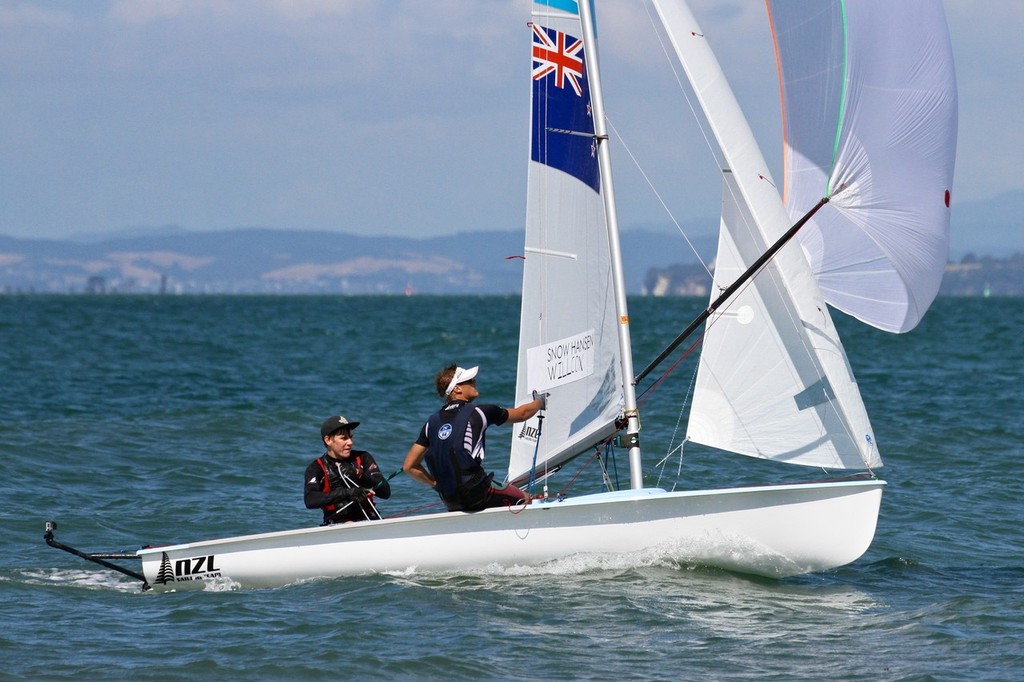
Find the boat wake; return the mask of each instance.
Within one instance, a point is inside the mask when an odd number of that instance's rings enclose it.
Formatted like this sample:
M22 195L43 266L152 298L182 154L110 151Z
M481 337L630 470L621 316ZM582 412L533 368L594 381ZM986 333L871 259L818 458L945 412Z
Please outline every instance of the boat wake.
M567 576L606 572L618 572L647 568L668 569L672 571L700 571L707 570L716 572L733 567L740 573L748 573L751 566L757 566L762 573L792 574L793 562L759 545L754 545L747 539L736 538L726 542L720 537L703 544L690 541L672 541L634 552L580 553L533 565L517 565L505 566L495 563L485 567L431 571L421 571L414 567L401 571L388 572L384 574L399 579L467 577L489 577L532 578L540 576ZM715 560L707 559L714 554Z
M99 570L71 569L26 569L15 571L7 575L0 576L0 582L18 583L22 585L72 587L99 590L114 590L122 592L140 592L138 581L127 579L121 579L118 575Z
M210 592L228 592L242 589L242 585L236 581L226 577L217 577L209 579L203 581L203 591Z

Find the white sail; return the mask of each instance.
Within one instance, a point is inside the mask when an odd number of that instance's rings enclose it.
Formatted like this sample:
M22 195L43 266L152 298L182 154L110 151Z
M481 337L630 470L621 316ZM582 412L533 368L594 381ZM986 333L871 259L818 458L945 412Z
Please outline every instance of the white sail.
M875 2L844 2L840 0L769 0L768 4L778 58L783 104L786 207L794 221L822 196L831 196L831 210L821 212L799 233L827 302L867 323L887 331L902 332L915 327L936 296L948 256L949 204L954 165L957 121L957 96L951 45L940 0L907 0Z
M614 432L614 424L622 412L622 387L615 301L594 126L580 20L575 1L535 2L530 29L533 42L533 79L531 115L531 159L529 165L524 267L516 403L527 401L534 390L549 393L549 405L542 420L535 418L514 428L508 475L509 481L526 477L536 463L538 474L570 458Z
M797 464L843 468L874 467L882 465L864 405L835 327L805 257L793 242L782 249L750 286L708 321L687 433L690 440L733 452ZM722 229L715 279L719 289L729 285L790 227L790 222L755 139L695 18L682 0L654 0L663 24L715 135L726 163Z
M840 341L816 286L793 291L774 262L735 295L727 308L710 318L706 328L687 433L690 440L741 454L797 464L846 469L881 466L865 409ZM736 280L767 248L748 210L737 199L739 193L730 173L726 173L721 230L715 270L715 280L729 284ZM816 320L802 320L796 299L814 300L822 312ZM780 254L784 260L799 260L799 253Z

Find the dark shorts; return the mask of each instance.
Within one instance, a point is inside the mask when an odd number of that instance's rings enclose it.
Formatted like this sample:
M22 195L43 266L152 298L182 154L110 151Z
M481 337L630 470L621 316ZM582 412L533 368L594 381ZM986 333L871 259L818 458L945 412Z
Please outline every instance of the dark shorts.
M449 511L457 511L474 512L493 507L509 507L515 505L525 504L528 499L527 495L520 489L514 485L496 486L489 479L486 489L480 490L479 494L471 493L471 498L458 498L444 501Z
M527 495L522 490L515 486L509 484L499 488L492 487L488 489L488 494L485 503L485 508L493 507L510 506L526 503L528 499Z

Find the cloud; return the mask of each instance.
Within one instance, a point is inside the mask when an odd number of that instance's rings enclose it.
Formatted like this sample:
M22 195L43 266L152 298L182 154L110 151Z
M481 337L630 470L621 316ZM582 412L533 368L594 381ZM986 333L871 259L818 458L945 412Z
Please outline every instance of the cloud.
M194 230L254 224L409 235L520 227L523 219L527 144L528 3L524 0L112 0L81 3L10 0L0 3L0 179L0 233L34 235L113 230L129 225L177 223ZM718 181L714 163L698 130L689 132L688 107L651 28L651 15L638 0L609 0L600 4L601 52L609 117L659 189L699 216L717 211ZM961 127L956 190L959 200L983 198L1022 185L1013 165L1024 144L1016 119L1024 96L1017 71L1024 3L1013 0L946 0L961 84ZM691 0L771 165L779 158L778 92L763 3L744 0ZM667 221L630 159L616 146L616 182L625 225Z

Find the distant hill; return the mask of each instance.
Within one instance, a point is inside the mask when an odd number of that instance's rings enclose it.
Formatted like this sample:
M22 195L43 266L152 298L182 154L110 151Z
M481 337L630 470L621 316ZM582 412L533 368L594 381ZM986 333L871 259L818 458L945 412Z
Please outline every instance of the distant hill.
M521 288L522 232L476 232L430 238L370 237L328 232L248 228L216 232L191 232L169 227L104 238L95 236L63 241L22 239L0 236L0 291L66 293L97 292L149 293L301 293L400 294L407 291L428 294L518 294ZM678 235L642 230L623 233L623 250L629 293L641 293L645 272L681 259L696 260ZM713 252L714 239L697 240L704 257Z
M953 203L951 220L950 241L951 260L958 261L967 256L1005 258L1024 249L1024 190L1002 193L993 199L975 202Z
M0 292L262 293L423 294L518 294L522 283L522 231L483 231L425 238L359 236L334 232L255 228L200 232L168 225L157 227L132 227L108 235L81 235L65 240L26 239L0 236ZM1024 191L1015 191L984 202L953 203L950 256L957 267L948 270L942 293L1013 289L1024 280L1012 256L1024 249ZM664 225L622 231L622 250L629 294L705 293L707 276L698 259L678 233ZM693 246L704 262L712 262L716 245L717 217L690 222Z

